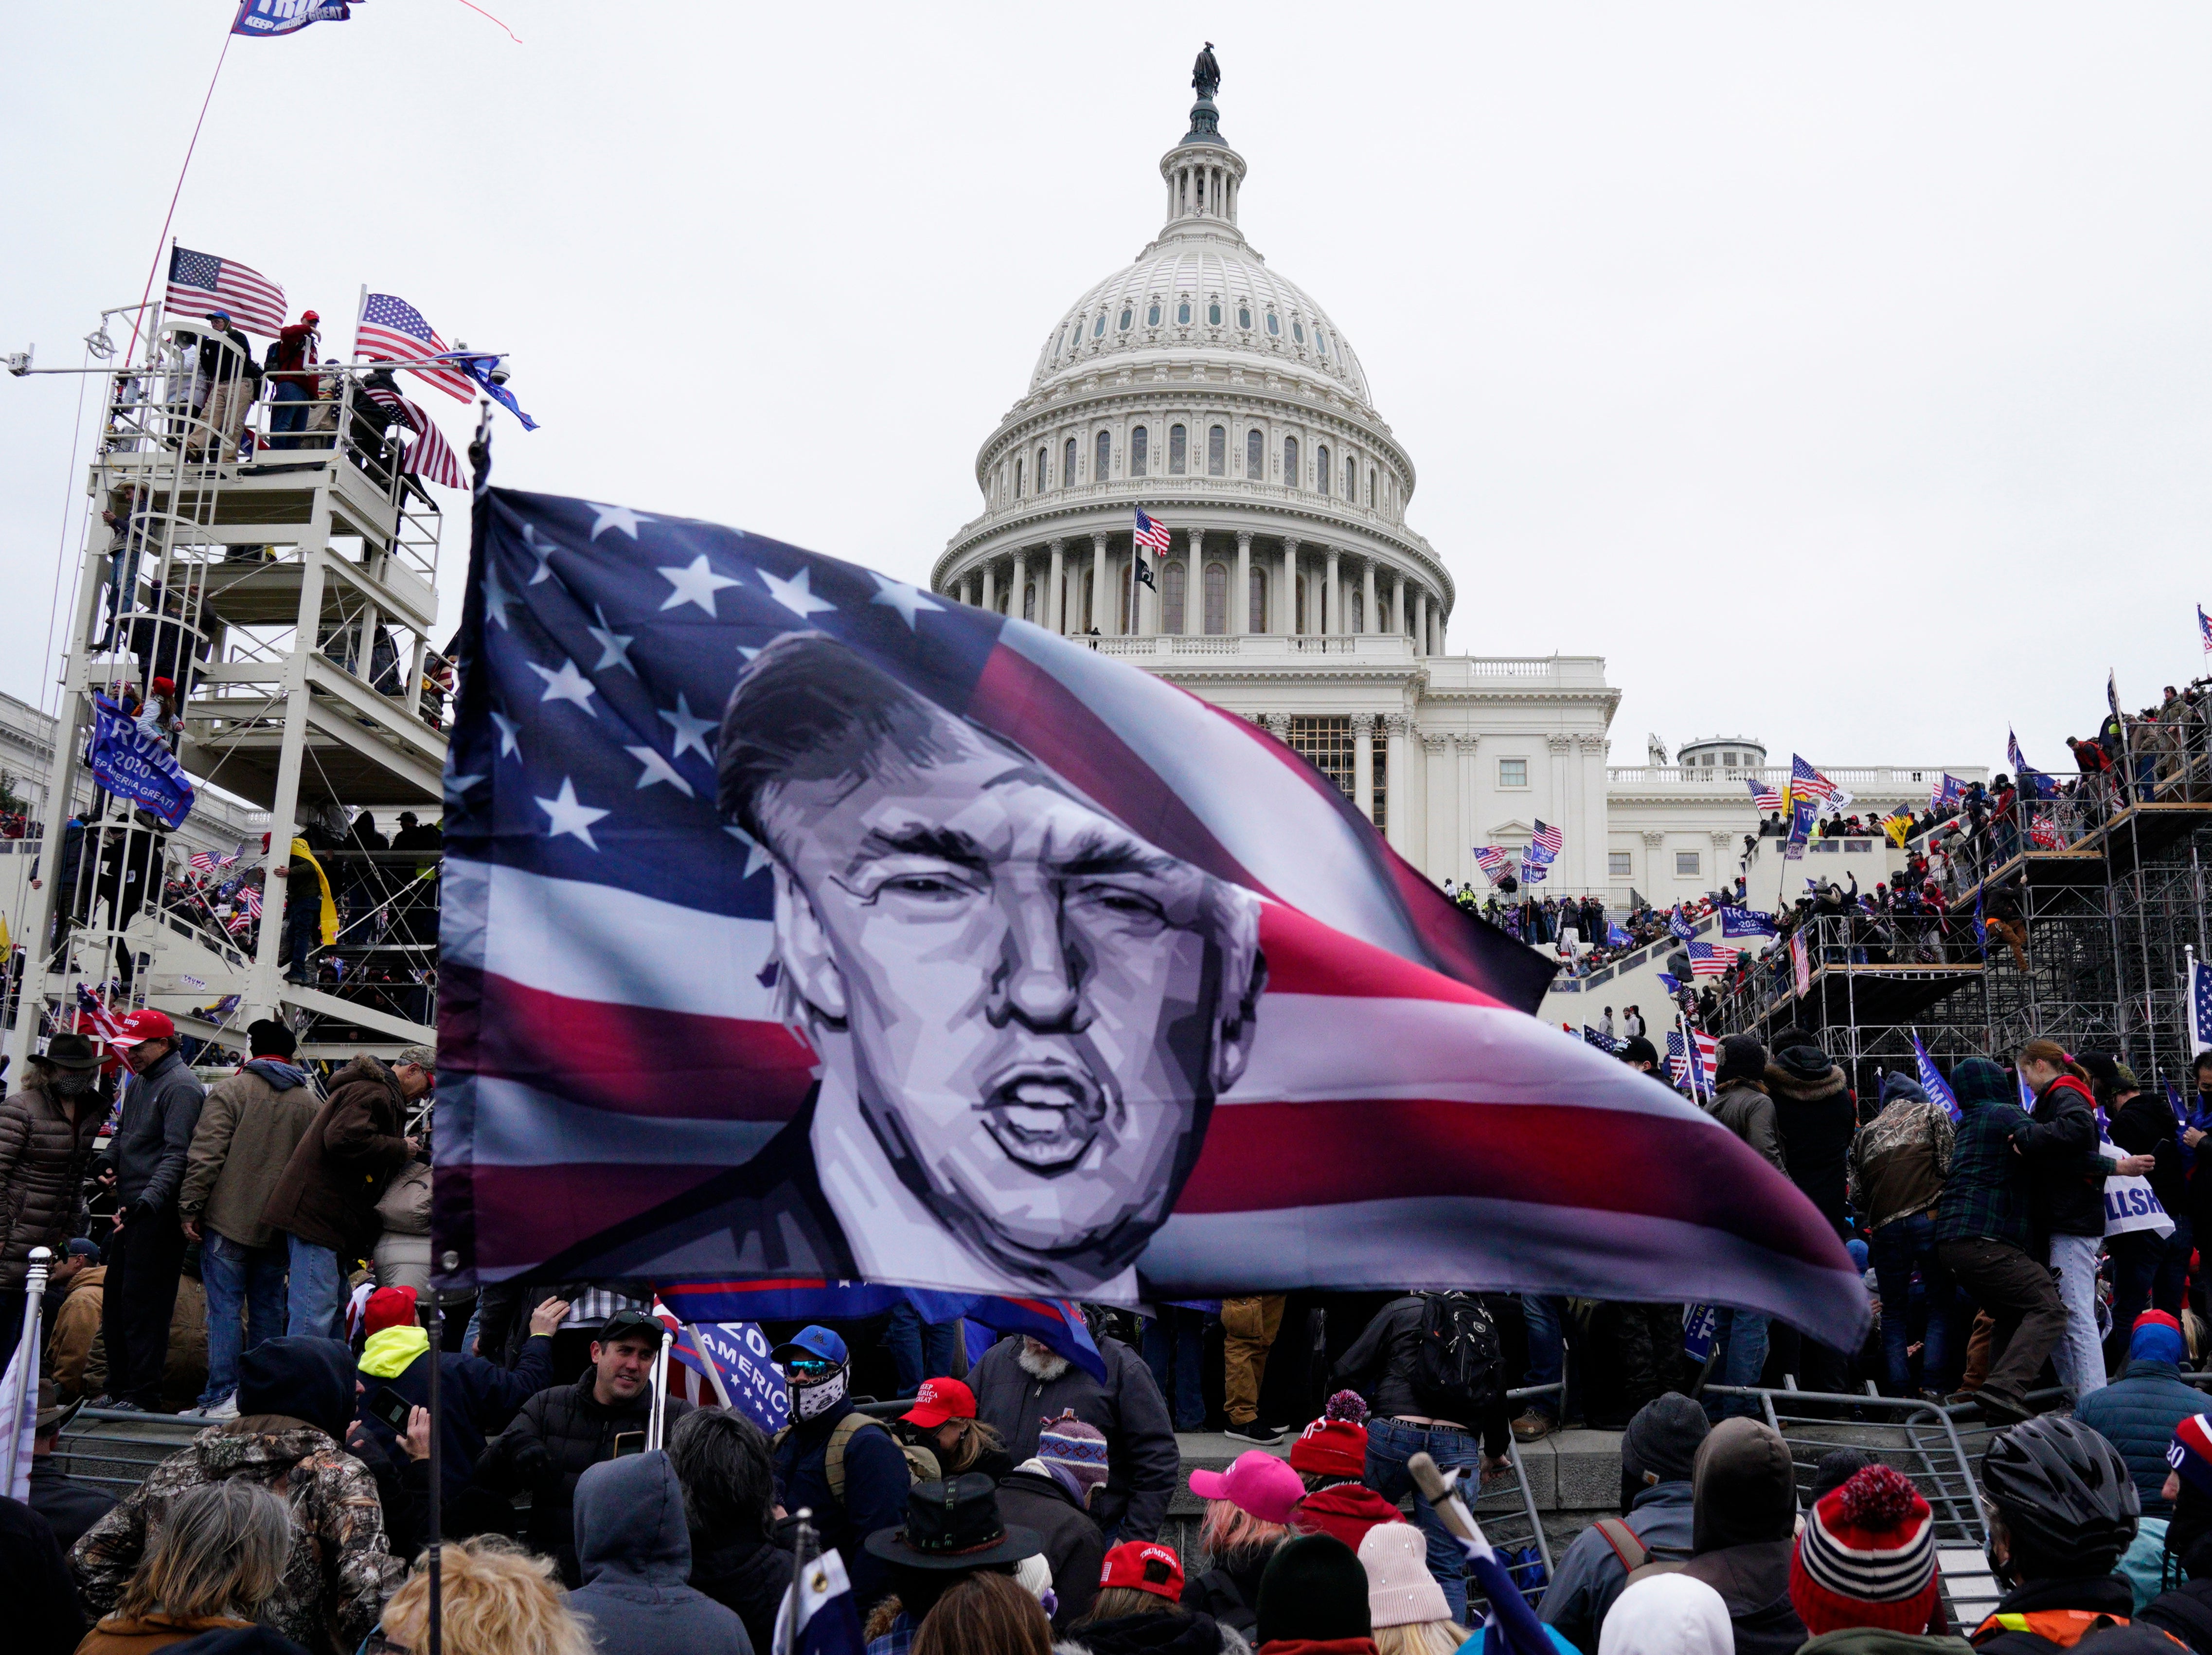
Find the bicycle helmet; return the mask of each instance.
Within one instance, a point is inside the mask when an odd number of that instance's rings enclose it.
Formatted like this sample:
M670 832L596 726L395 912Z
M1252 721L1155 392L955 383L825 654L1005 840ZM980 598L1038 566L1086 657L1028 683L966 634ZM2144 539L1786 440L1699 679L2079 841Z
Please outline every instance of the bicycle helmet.
M2136 1536L2142 1509L2138 1493L2118 1451L2103 1436L2069 1416L2044 1415L1992 1436L1983 1458L1980 1478L1984 1496L2002 1518L2012 1542L2014 1572L2023 1576L2062 1573L2069 1575L2105 1573Z

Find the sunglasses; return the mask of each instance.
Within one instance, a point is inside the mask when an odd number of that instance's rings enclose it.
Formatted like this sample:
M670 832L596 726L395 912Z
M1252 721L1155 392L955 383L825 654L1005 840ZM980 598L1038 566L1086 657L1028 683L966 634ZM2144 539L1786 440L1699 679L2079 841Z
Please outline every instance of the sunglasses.
M820 1378L834 1372L838 1366L823 1358L811 1357L789 1358L785 1364L787 1378Z

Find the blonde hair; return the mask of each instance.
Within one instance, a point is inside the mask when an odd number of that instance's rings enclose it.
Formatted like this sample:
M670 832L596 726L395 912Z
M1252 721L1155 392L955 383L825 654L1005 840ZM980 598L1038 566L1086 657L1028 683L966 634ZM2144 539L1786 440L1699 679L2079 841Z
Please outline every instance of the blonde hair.
M276 1593L293 1544L290 1518L286 1503L258 1482L234 1479L191 1489L172 1503L152 1531L148 1547L118 1601L116 1616L136 1621L156 1614L180 1621L222 1615L250 1620L255 1609Z
M1198 1534L1197 1549L1210 1567L1222 1567L1263 1557L1273 1551L1292 1532L1286 1525L1263 1521L1227 1500L1212 1500L1206 1502Z
M442 1646L448 1655L597 1655L582 1621L568 1607L566 1593L554 1577L553 1561L527 1555L510 1542L496 1537L480 1537L443 1544L441 1556ZM426 1552L406 1584L387 1603L381 1620L386 1636L416 1655L428 1648L428 1586Z
M1378 1655L1453 1655L1474 1635L1465 1628L1448 1619L1423 1622L1416 1622L1373 1628L1371 1637Z
M988 1451L1005 1450L1004 1438L994 1426L975 1418L954 1418L945 1421L945 1426L957 1427L958 1436L954 1448L939 1452L945 1476L949 1476L969 1471Z

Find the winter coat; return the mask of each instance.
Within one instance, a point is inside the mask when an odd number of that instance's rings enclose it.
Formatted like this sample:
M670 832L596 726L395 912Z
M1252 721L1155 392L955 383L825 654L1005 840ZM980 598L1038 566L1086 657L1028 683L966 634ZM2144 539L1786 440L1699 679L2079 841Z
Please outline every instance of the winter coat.
M1715 1588L1727 1607L1735 1634L1735 1655L1794 1655L1808 1634L1790 1599L1789 1590L1794 1549L1795 1473L1788 1448L1771 1429L1729 1420L1710 1433L1694 1457L1692 1476L1692 1557L1681 1571Z
M1413 1389L1420 1335L1426 1316L1426 1304L1421 1294L1407 1294L1385 1304L1335 1366L1330 1384L1354 1388L1367 1398L1376 1418L1426 1416ZM1503 1384L1498 1388L1498 1401L1487 1419L1455 1421L1461 1427L1481 1438L1485 1451L1498 1458L1508 1451L1509 1424Z
M65 1242L77 1231L84 1177L106 1111L98 1097L90 1092L76 1100L64 1100L48 1092L35 1075L22 1090L0 1101L0 1288L20 1290L25 1282L30 1250L43 1245L59 1254Z
M2178 1140L2179 1126L2166 1101L2147 1092L2137 1092L2109 1113L2109 1137L2115 1147L2130 1154L2152 1153L2155 1163L2148 1179L2154 1194L2168 1214L2179 1218L2189 1211L2189 1175Z
M77 1395L97 1396L107 1390L107 1365L103 1331L105 1266L94 1266L79 1272L53 1313L51 1352L57 1392L71 1400ZM180 1275L173 1307L160 1397L164 1411L180 1411L194 1405L205 1382L208 1366L207 1314L204 1286L191 1275Z
M1787 1171L1777 1118L1776 1105L1762 1083L1738 1078L1719 1087L1705 1109L1778 1170Z
M1543 1622L1588 1655L1595 1655L1602 1622L1627 1584L1627 1571L1607 1537L1593 1525L1579 1535L1558 1561L1553 1579L1543 1597L1540 1614ZM1688 1481L1673 1481L1643 1488L1623 1521L1656 1560L1687 1558L1692 1543L1692 1488Z
M6 1603L9 1651L16 1655L70 1655L84 1634L85 1623L64 1555L45 1518L22 1502L0 1496L0 1601Z
M1256 1609L1261 1579L1275 1549L1271 1547L1241 1555L1232 1567L1213 1563L1200 1570L1194 1561L1179 1602L1185 1609L1208 1615L1223 1625L1249 1634L1256 1625Z
M1166 1407L1149 1368L1125 1343L1103 1336L1097 1342L1108 1372L1103 1385L1073 1362L1054 1379L1041 1380L1018 1366L1023 1340L1012 1335L988 1350L968 1375L981 1420L996 1428L1018 1463L1036 1455L1042 1423L1068 1409L1102 1432L1109 1445L1109 1479L1092 1496L1091 1514L1109 1542L1156 1539L1179 1482L1181 1457Z
M778 1501L787 1512L807 1508L816 1512L814 1523L823 1549L837 1549L844 1560L856 1603L863 1615L890 1590L889 1564L865 1549L865 1536L882 1528L902 1526L912 1480L904 1455L887 1429L879 1426L858 1427L848 1438L842 1454L842 1499L831 1489L827 1469L828 1446L847 1410L832 1408L812 1419L798 1421L777 1435L772 1451Z
M145 1072L133 1076L125 1093L121 1116L110 1147L115 1174L115 1193L119 1206L143 1204L173 1209L180 1188L189 1149L205 1093L204 1086L173 1049Z
M657 1450L592 1465L579 1480L574 1501L574 1548L585 1585L569 1595L569 1609L586 1620L598 1647L614 1655L753 1655L753 1646L738 1615L689 1585L691 1554L681 1488L665 1452Z
M1249 1655L1250 1646L1242 1635L1204 1614L1142 1613L1093 1622L1067 1634L1054 1646L1055 1655Z
M292 1155L320 1111L321 1101L302 1068L281 1060L257 1059L208 1090L191 1142L179 1202L179 1214L246 1248L266 1247L277 1234L264 1220L267 1204Z
M772 1649L775 1619L794 1573L794 1556L765 1538L737 1538L695 1529L690 1535L693 1561L690 1579L694 1587L738 1615L756 1651L764 1655Z
M106 1265L93 1265L78 1271L57 1300L51 1289L43 1308L48 1335L50 1372L61 1398L67 1402L86 1394L85 1376L94 1340L101 1332Z
M2074 1408L2076 1420L2100 1433L2120 1451L2140 1494L2143 1517L2169 1517L2173 1507L2160 1494L2169 1469L2166 1456L2176 1425L2206 1408L2206 1394L2182 1382L2177 1364L2148 1360L2131 1360L2119 1378L2082 1396Z
M1909 1089L1885 1090L1886 1101L1881 1112L1853 1136L1849 1156L1848 1186L1850 1204L1870 1229L1878 1229L1897 1219L1930 1211L1936 1205L1950 1164L1956 1131L1947 1111L1927 1098L1917 1085L1908 1083Z
M1000 1481L998 1497L1000 1513L1006 1522L1035 1530L1041 1537L1042 1555L1051 1569L1057 1607L1053 1623L1060 1630L1088 1609L1097 1591L1106 1548L1102 1531L1070 1491L1039 1459L1030 1459Z
M2106 1574L2032 1581L2017 1587L2000 1598L1992 1614L1967 1634L1969 1643L1986 1655L2052 1655L2053 1644L2033 1630L2007 1628L2000 1617L2017 1615L2030 1616L2053 1610L2107 1615L2119 1622L2129 1622L2133 1613L2133 1595L2128 1582L2117 1575Z
M276 1593L259 1612L262 1621L318 1655L350 1655L377 1622L386 1599L404 1580L405 1564L389 1552L374 1478L321 1426L294 1415L266 1414L244 1416L202 1432L185 1448L156 1465L143 1482L80 1539L70 1555L81 1594L95 1613L109 1613L144 1553L149 1536L179 1496L201 1486L241 1477L260 1483L287 1500L294 1540ZM317 1354L301 1363L293 1385L303 1409L338 1429L351 1410L351 1355L332 1342L300 1342L328 1346L328 1360Z
M2159 1596L2142 1609L2135 1622L2172 1634L2199 1655L2212 1652L2212 1580L2191 1580Z
M587 1366L575 1384L542 1390L525 1401L506 1429L487 1446L476 1468L478 1484L499 1492L531 1492L532 1504L524 1539L532 1549L557 1560L564 1582L573 1586L580 1581L574 1546L573 1506L579 1480L590 1466L614 1457L617 1436L647 1429L653 1397L649 1384L630 1402L609 1406L595 1398L596 1369ZM670 1430L691 1408L684 1399L670 1396L665 1403L665 1425Z
M441 1480L447 1498L471 1481L488 1440L505 1430L527 1400L552 1383L553 1340L548 1336L532 1336L512 1370L478 1358L453 1354L441 1354L440 1407L444 1419L441 1444ZM357 1414L371 1439L386 1456L404 1457L390 1425L370 1411L369 1402L380 1386L387 1386L411 1405L428 1407L427 1347L398 1372L387 1377L374 1372L374 1339L362 1353L361 1376L366 1388ZM420 1329L396 1329L390 1331L422 1335Z
M1904 1634L1871 1627L1848 1627L1812 1639L1802 1646L1798 1655L1971 1655L1972 1646L1961 1637Z
M1290 1525L1300 1533L1328 1533L1355 1550L1370 1530L1379 1524L1406 1520L1399 1508L1364 1483L1346 1481L1310 1493L1294 1508Z
M1844 1226L1847 1208L1847 1158L1858 1123L1843 1071L1813 1048L1795 1048L1768 1066L1765 1080L1774 1102L1785 1168L1791 1179L1826 1220L1839 1230Z
M2030 1218L2038 1238L2061 1235L2102 1237L2106 1222L2102 1190L2106 1164L2097 1152L2099 1136L2090 1089L2071 1075L2061 1074L2038 1096L2027 1123L2015 1129L2012 1141L2028 1165Z
M127 1620L112 1616L101 1619L77 1646L76 1655L142 1655L195 1640L209 1631L225 1629L247 1629L255 1623L224 1615L175 1619L157 1614L143 1617Z
M380 1230L374 1206L386 1183L412 1157L404 1138L404 1098L392 1069L373 1056L358 1056L333 1079L328 1100L303 1135L276 1183L264 1214L264 1221L274 1229L337 1251L342 1263L369 1255Z
M47 1521L64 1553L118 1503L114 1495L66 1476L56 1457L43 1454L32 1460L27 1504Z

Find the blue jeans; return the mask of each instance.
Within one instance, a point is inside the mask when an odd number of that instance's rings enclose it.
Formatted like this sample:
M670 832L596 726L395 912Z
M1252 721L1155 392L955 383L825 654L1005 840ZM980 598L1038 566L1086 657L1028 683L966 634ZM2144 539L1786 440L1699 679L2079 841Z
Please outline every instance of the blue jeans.
M307 405L311 399L306 388L295 383L286 382L276 385L273 391L270 429L272 434L295 434L306 431L309 411ZM273 436L270 445L273 448L295 448L301 446L296 435Z
M1184 1306L1163 1304L1157 1317L1146 1322L1141 1342L1142 1354L1168 1404L1178 1431L1201 1430L1207 1417L1202 1383L1205 1312Z
M884 1339L894 1361L900 1396L915 1396L924 1378L951 1377L956 1349L957 1321L939 1323L924 1323L910 1302L901 1302L891 1309Z
M1956 1291L1948 1275L1938 1262L1933 1239L1934 1217L1923 1212L1894 1220L1873 1232L1869 1250L1878 1283L1882 1310L1881 1329L1888 1393L1899 1397L1914 1396L1909 1360L1912 1277L1917 1269L1925 1293L1926 1324L1923 1353L1923 1384L1931 1390L1948 1389L1949 1354L1954 1342L1951 1315Z
M207 1303L209 1352L207 1384L198 1400L202 1407L212 1406L236 1391L239 1359L246 1351L285 1333L287 1250L281 1244L249 1249L210 1229L204 1231L200 1270Z
M1768 1345L1768 1318L1763 1315L1725 1308L1719 1311L1715 1338L1720 1354L1712 1371L1712 1384L1738 1386L1758 1386L1765 1365ZM1716 1421L1730 1416L1762 1417L1762 1411L1754 1398L1730 1396L1707 1402L1707 1414Z
M303 983L311 980L313 956L321 945L319 899L305 897L288 902L284 923L284 951L288 976Z
M1559 1296L1522 1294L1521 1303L1528 1340L1529 1365L1524 1384L1532 1386L1558 1384L1565 1372L1565 1344L1564 1336L1567 1313L1566 1299ZM1581 1418L1578 1375L1569 1374L1567 1387L1562 1395L1530 1399L1528 1410L1557 1422Z
M289 1272L287 1335L295 1337L339 1338L348 1287L334 1250L287 1235Z
M1459 1542L1413 1482L1406 1463L1414 1452L1428 1451L1441 1471L1460 1467L1479 1479L1481 1459L1479 1439L1453 1428L1418 1426L1393 1420L1370 1421L1364 1477L1369 1487L1394 1505L1410 1493L1413 1500L1416 1522L1425 1537L1427 1567L1444 1594L1452 1620L1465 1625L1467 1614L1466 1561Z
M2192 1225L2188 1216L2174 1216L2175 1229L2170 1237L2161 1238L2144 1230L2114 1237L2106 1244L2113 1265L2114 1293L2112 1306L2115 1328L2131 1331L2135 1318L2150 1306L2179 1316L2189 1257L2193 1247Z

